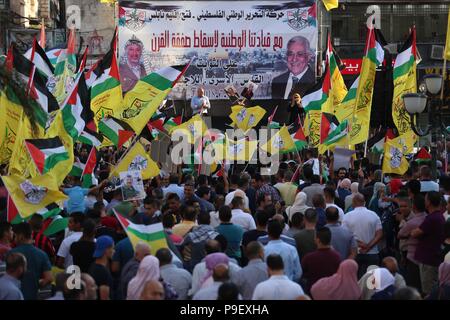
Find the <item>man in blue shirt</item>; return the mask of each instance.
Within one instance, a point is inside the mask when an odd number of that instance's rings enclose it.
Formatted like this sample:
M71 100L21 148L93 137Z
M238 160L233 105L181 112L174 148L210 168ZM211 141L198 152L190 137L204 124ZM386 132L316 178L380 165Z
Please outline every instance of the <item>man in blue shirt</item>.
M227 241L227 247L225 252L229 257L234 258L239 261L241 257L241 248L240 248L242 241L244 231L242 227L231 223L232 213L230 207L226 206L222 206L219 210L219 218L221 223L216 229L217 232L225 237Z
M297 281L301 278L302 274L302 268L300 264L300 260L297 251L295 247L286 243L280 239L281 234L283 230L283 226L279 221L275 220L271 220L268 224L268 233L270 241L264 248L265 259L271 254L277 254L282 257L285 268L285 273L288 278L293 281Z
M89 189L87 188L83 188L80 186L81 182L78 178L73 177L72 182L74 187L66 188L61 189L69 198L66 203L67 210L68 214L75 212L86 212L85 197L91 192L96 191L105 187L108 182L109 181L105 180L98 185Z
M26 259L24 255L20 253L9 253L6 258L6 273L0 279L0 300L23 300L24 298L20 289L21 284L20 280L26 271Z
M342 261L346 259L355 259L357 254L357 243L355 238L352 232L345 227L341 226L339 222L339 213L337 207L328 207L326 210L326 216L327 224L324 226L328 227L331 232L331 247L338 252L340 256Z
M20 253L25 256L27 263L27 271L23 274L21 289L23 296L25 300L37 300L39 288L43 288L53 281L53 277L51 271L51 263L46 253L33 245L32 233L31 226L27 223L22 223L15 225L14 230L16 237L17 246L9 252L12 253Z

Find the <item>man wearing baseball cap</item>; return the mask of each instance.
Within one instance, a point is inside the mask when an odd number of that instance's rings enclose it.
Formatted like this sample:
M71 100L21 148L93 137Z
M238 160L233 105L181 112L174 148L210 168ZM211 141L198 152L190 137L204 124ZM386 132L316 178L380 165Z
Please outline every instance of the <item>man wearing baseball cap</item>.
M112 257L114 253L114 242L111 236L104 235L97 238L95 249L93 256L95 259L94 263L89 267L89 273L95 281L98 288L97 296L99 300L110 300L113 296L112 292L113 286L113 278L110 271L108 267L108 262Z

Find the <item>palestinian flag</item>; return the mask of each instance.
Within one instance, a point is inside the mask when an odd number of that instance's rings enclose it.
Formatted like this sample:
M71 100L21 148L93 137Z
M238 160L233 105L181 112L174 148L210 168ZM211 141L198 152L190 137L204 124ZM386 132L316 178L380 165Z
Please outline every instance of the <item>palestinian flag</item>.
M132 244L133 248L136 248L137 243L142 242L146 243L151 247L152 252L156 252L162 248L168 248L167 242L162 223L158 223L149 225L134 224L129 220L125 218L114 209L112 210L119 221L121 225L126 232Z
M130 125L124 121L111 117L102 119L99 123L99 128L100 132L113 142L115 146L119 148L134 135L134 131Z
M171 129L181 124L182 122L182 117L180 116L176 116L178 117L171 117L166 121L164 125L163 125L167 132L170 132Z
M42 228L44 236L50 236L54 234L64 230L68 227L68 223L69 219L68 217L64 218L60 215L56 215L56 216L46 219L43 223L43 228Z
M369 139L367 145L371 152L378 153L383 153L384 149L385 141L389 139L393 139L396 137L395 136L391 128L386 129L388 130L382 130L378 132L373 136Z
M53 89L52 92L58 102L60 103L64 101L70 93L70 87L67 86L67 84L75 80L77 76L77 62L75 48L75 42L76 38L75 31L72 27L69 32L69 36L68 40L67 47L59 56L55 68L54 77L52 80L52 85Z
M415 158L419 164L423 164L423 163L431 161L432 158L430 153L423 147L422 147L416 155Z
M320 143L323 143L331 132L335 130L339 125L339 121L337 119L334 114L324 112L322 113L321 122L320 139Z
M15 46L13 46L10 52L13 57L8 57L12 62L14 68L20 75L22 79L27 85L27 90L31 98L38 102L41 108L34 110L37 121L44 128L48 118L48 114L59 109L58 103L54 97L47 88L47 79L39 73L35 71L35 65L21 54Z
M85 164L81 163L79 160L74 162L71 172L70 171L69 176L77 177L81 177L85 167Z
M93 71L96 78L93 82L91 88L91 106L92 110L95 114L96 122L100 121L104 114L108 114L115 115L122 106L123 102L122 93L122 89L120 81L119 70L117 60L117 27L116 29L111 44L111 48L101 60Z
M62 209L59 205L55 203L51 203L44 208L36 212L36 214L42 215L44 219L47 219L55 216L59 214L62 210Z
M347 136L349 131L348 128L348 122L349 121L345 120L342 122L335 128L330 132L329 132L327 137L324 139L322 143L327 146L329 146L338 142L343 138Z
M299 127L297 131L295 133L291 134L292 140L294 141L295 147L291 149L286 151L282 151L281 153L291 152L295 152L300 151L305 148L308 144L301 123L300 117L298 117L298 123Z
M53 137L55 138L41 139L25 139L25 144L38 170L42 175L48 172L58 163L65 160L69 159L68 153L64 146L59 137Z
M86 126L84 130L83 130L78 138L78 141L91 146L97 147L101 145L103 141L103 136L95 130L91 130L91 129L87 127Z
M394 66L393 75L394 91L392 105L392 117L400 135L405 133L414 134L411 128L410 119L406 110L402 96L408 93L417 93L416 59L417 55L416 42L416 34L415 27L413 27L409 36L396 58Z
M278 108L278 104L276 107L270 116L269 115L268 122L268 128L272 129L276 129L280 128L280 124L277 122L273 121L273 120Z
M93 176L94 172L97 162L97 155L96 148L92 147L88 157L88 159L84 167L84 169L81 175L82 177L82 187L85 188L90 188L93 184Z
M46 54L49 60L53 67L55 67L57 63L58 59L59 55L60 56L64 49L60 48L54 48L47 51L46 50Z
M165 131L164 124L165 116L158 118L154 120L150 120L150 122L148 123L151 127L156 129L160 131Z
M44 77L48 79L49 77L53 76L54 72L54 67L48 57L43 48L39 44L34 37L32 48L23 55L34 64L38 72L40 72Z
M83 85L79 87L82 89L78 91L80 79L84 78L83 72L80 72L77 77L74 85L71 92L66 100L63 104L62 112L62 116L64 127L73 140L76 141L85 127L86 124L84 120L82 115L85 109L89 107L87 104L90 99L84 95L86 95L86 91L82 90Z

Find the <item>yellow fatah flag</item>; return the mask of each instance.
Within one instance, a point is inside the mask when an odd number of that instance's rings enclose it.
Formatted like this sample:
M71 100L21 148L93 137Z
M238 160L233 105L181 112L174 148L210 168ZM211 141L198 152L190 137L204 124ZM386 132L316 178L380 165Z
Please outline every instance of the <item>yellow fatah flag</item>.
M133 89L125 94L123 107L119 112L118 118L128 123L133 129L137 135L139 135L148 122L176 83L186 70L184 65L182 66L171 66L160 69L153 72L139 80Z
M404 151L404 145L402 145L399 138L392 139L385 142L384 150L385 149L383 162L382 169L383 173L392 173L402 175L408 170L409 164L405 156L408 153Z
M27 179L17 175L2 176L2 179L9 194L12 198L14 203L17 208L20 215L24 219L44 208L51 203L63 201L67 199L66 195L59 191L57 182L51 174L47 173L46 174Z
M290 150L294 148L295 144L286 126L283 126L270 140L261 147L263 150L271 154L275 154L284 151Z
M228 161L249 161L252 159L253 155L257 149L257 141L253 140L250 141L245 139L245 138L235 142L229 139L226 140L225 159Z
M120 162L110 173L110 177L115 176L119 177L120 172L132 171L137 170L141 171L142 177L145 180L150 179L156 176L161 172L157 164L152 160L150 156L145 150L141 143L138 140L131 148Z
M339 4L339 0L322 0L323 3L327 11L329 11L329 10L337 8Z
M186 136L189 144L194 144L197 139L204 136L208 128L206 124L200 115L196 115L188 121L178 126L172 128L169 132L172 136L174 133L179 134Z
M22 116L18 129L14 146L10 160L8 170L8 174L14 174L19 175L25 177L34 177L40 175L40 174L31 158L31 157L25 145L25 139L34 139L45 138L44 129L37 124L33 129L28 118L24 113Z
M266 110L259 106L247 108L243 106L237 105L232 107L232 112L229 117L233 120L232 125L236 125L237 127L245 132L254 127L255 127L264 116L266 112Z
M450 60L450 9L449 7L448 18L447 32L446 39L446 43L444 53L444 59L449 60Z
M0 140L0 164L5 164L9 162L15 145L17 131L19 127L20 123L22 117L23 109L20 105L20 103L16 98L12 91L9 87L5 87L5 89L0 92Z
M309 145L313 147L317 147L320 143L320 133L321 115L321 111L319 110L312 110L307 113L307 114L305 118L304 129L305 136L307 136L309 140Z

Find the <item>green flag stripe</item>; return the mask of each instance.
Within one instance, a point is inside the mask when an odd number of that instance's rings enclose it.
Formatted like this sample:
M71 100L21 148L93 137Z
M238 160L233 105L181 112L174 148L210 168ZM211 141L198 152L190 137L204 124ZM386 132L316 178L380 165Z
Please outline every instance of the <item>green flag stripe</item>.
M105 80L105 81L94 86L91 90L91 97L92 99L102 93L112 89L120 85L120 82L116 79L113 77L109 77L109 78Z
M321 110L321 107L323 103L325 103L328 98L328 96L324 93L322 93L322 95L321 100L313 101L310 102L305 108L305 112L308 112L314 110Z
M126 231L131 233L140 239L141 239L144 241L150 242L151 241L155 241L159 240L166 239L164 232L163 230L152 233L143 233L135 229L128 227Z
M395 68L394 69L393 74L393 78L395 79L402 76L407 74L413 67L414 63L414 56L411 55L409 60L405 63Z
M169 80L165 78L154 72L139 80L145 82L150 85L151 85L160 90L163 91L172 87L172 81Z
M117 146L118 144L118 132L116 132L108 126L102 121L100 122L99 123L99 130L109 139Z
M60 162L69 159L69 156L67 152L63 152L65 153L60 153L51 155L45 159L43 172L44 174L48 172L49 171Z

